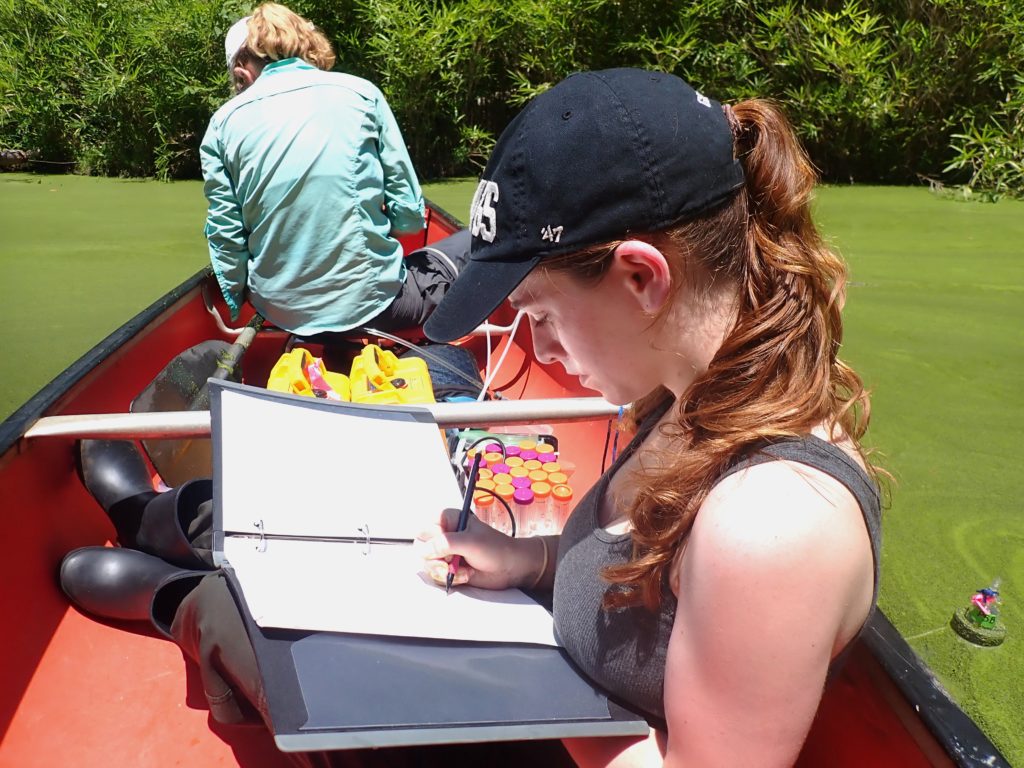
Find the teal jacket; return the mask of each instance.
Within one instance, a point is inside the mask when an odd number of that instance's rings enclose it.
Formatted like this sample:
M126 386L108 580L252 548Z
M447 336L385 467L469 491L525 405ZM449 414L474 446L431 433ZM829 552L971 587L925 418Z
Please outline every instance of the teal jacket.
M406 280L402 247L391 233L416 232L423 227L424 204L418 180L395 119L381 91L368 81L342 73L320 71L299 58L269 63L251 86L221 107L212 117L201 146L201 159L209 208L205 228L212 266L234 320L248 290L250 303L275 326L300 334L348 330L369 320L388 306Z

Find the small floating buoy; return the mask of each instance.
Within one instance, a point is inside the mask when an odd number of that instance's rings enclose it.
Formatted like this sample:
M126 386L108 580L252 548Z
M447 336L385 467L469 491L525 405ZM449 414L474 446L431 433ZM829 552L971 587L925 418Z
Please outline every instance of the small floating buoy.
M998 605L999 605L998 579L991 587L977 590L971 599L970 604L955 611L950 623L953 630L962 638L976 645L988 647L998 646L1004 641L1006 634L1005 625L1000 621Z

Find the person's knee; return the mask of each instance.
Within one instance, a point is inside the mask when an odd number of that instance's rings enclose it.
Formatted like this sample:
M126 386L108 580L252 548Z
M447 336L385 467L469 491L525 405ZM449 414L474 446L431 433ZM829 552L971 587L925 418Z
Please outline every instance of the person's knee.
M222 573L215 572L204 578L182 601L172 626L172 634L185 653L198 665L205 695L214 718L220 723L235 724L258 722L267 711L261 679L254 653L239 610Z

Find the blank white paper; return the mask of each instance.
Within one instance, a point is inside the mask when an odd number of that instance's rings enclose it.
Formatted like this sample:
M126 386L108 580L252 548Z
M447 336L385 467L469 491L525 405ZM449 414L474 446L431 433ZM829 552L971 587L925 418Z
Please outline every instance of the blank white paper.
M304 398L270 395L266 391L225 388L220 391L220 418L213 430L220 449L215 470L219 472L221 519L224 533L256 533L332 538L365 536L367 527L372 538L410 540L438 518L444 507L461 507L461 496L437 423L418 420L400 407L373 407L338 404L327 408L300 402Z
M519 590L489 590L460 586L447 593L422 572L423 561L409 544L370 544L368 552L365 544L345 542L266 540L260 546L255 538L231 537L225 543L225 555L235 571L250 612L258 625L267 627L460 640L525 643L558 646L551 614Z

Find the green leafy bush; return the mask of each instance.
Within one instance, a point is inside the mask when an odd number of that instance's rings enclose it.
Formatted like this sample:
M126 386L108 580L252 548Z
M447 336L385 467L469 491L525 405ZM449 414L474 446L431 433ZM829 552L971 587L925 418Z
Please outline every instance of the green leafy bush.
M423 177L478 171L500 129L526 100L577 69L641 65L677 73L723 101L764 95L782 102L826 180L907 184L922 176L964 186L976 196L1024 195L1022 119L1024 55L1024 4L992 0L835 0L810 5L792 0L649 0L295 0L290 7L315 21L337 45L339 68L374 80L388 96ZM196 149L211 112L230 95L220 44L227 27L251 6L242 0L0 0L0 147L37 149L45 159L73 162L79 172L190 178L198 174Z

